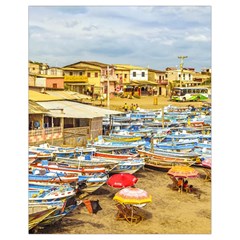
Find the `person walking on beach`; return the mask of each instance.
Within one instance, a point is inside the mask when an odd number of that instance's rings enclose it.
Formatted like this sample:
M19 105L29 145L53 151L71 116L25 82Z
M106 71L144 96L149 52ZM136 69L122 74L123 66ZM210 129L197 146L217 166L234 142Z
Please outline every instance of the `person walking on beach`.
M136 110L136 105L134 103L132 110L132 112L135 112Z
M128 106L126 102L123 107L123 108L125 111L126 113L128 110Z

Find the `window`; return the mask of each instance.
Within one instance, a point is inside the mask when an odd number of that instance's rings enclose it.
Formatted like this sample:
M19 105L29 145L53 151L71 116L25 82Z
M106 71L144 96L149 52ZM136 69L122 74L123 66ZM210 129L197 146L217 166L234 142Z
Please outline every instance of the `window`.
M133 77L136 77L136 72L133 72Z
M179 78L181 78L181 74L179 74Z
M95 76L97 79L98 75L98 72L95 72Z
M145 72L143 72L141 73L142 77L145 77Z
M73 72L69 72L69 75L72 76L73 74Z
M127 78L127 74L124 74L124 78Z
M57 88L57 84L55 83L53 83L53 88Z
M87 74L87 77L91 78L89 77L91 77L91 73L89 71Z
M79 74L81 77L83 73L81 72L79 72Z

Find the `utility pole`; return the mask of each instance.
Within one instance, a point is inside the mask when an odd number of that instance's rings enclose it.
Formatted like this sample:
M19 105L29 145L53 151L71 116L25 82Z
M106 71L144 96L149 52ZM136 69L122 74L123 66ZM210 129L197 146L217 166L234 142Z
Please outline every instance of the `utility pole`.
M178 57L180 60L180 66L181 74L180 83L180 87L182 87L183 73L183 67L184 59L188 57L189 56L178 56Z
M110 104L110 97L109 94L110 96L109 83L109 66L107 66L107 106L109 110Z

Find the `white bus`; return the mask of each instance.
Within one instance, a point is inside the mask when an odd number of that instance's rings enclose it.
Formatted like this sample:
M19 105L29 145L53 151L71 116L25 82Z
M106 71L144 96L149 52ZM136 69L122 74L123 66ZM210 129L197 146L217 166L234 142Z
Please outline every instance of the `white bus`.
M199 86L197 87L176 87L172 89L171 100L176 101L184 101L182 102L189 101L200 101L205 100L209 98L209 92L208 88L204 87L199 87Z

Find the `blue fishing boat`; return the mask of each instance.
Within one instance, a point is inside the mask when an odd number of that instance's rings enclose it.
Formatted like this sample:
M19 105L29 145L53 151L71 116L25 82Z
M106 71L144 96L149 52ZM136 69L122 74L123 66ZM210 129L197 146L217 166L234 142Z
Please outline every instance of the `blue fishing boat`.
M35 202L50 201L54 201L63 199L68 197L75 196L76 193L74 189L68 185L62 185L59 187L53 188L46 190L40 189L42 190L29 190L28 193L28 200L31 202Z

